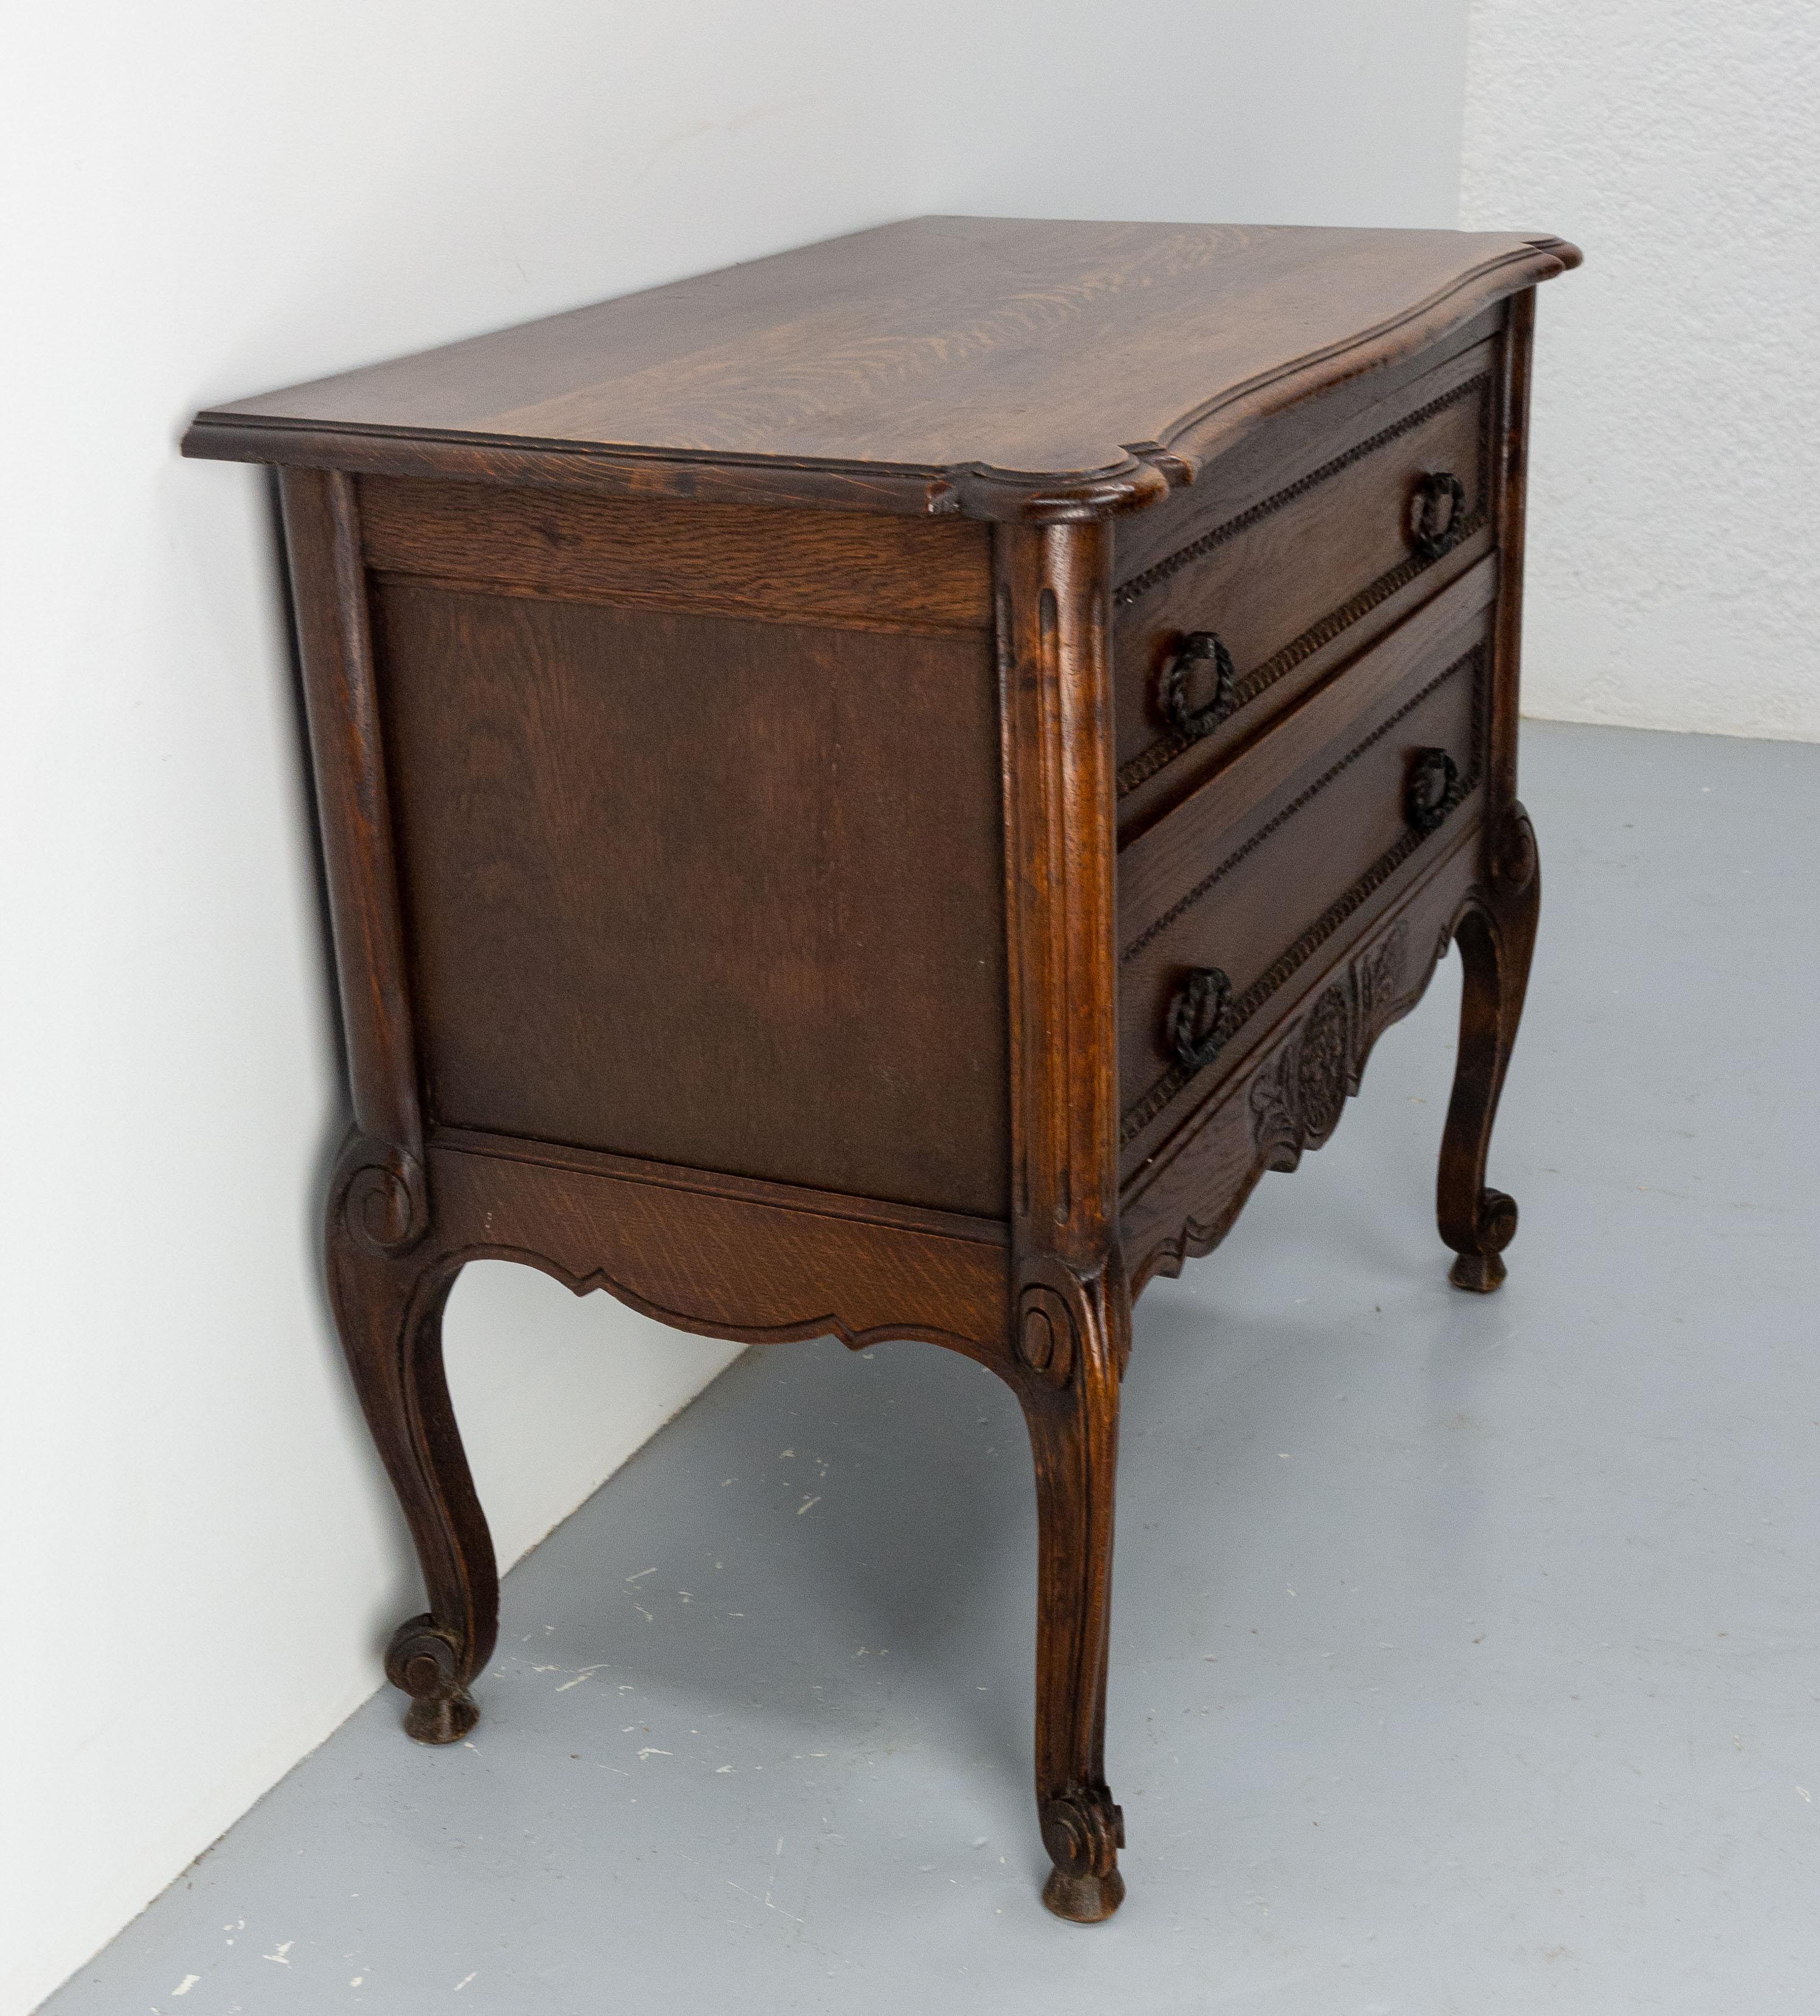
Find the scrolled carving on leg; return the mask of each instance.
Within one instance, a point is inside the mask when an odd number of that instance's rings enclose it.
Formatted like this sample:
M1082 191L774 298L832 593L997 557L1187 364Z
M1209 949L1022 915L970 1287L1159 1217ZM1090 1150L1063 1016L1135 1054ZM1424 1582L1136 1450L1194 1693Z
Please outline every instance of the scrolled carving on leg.
M427 1231L429 1222L427 1188L423 1167L416 1155L401 1147L371 1139L355 1129L350 1132L340 1155L332 1186L330 1216L338 1216L349 1236L365 1252L379 1258L407 1251Z
M1526 890L1536 875L1539 859L1533 826L1522 804L1513 801L1505 809L1487 850L1490 875L1495 885L1513 896Z
M1054 1387L1065 1389L1072 1378L1076 1352L1076 1329L1067 1299L1051 1287L1040 1283L1026 1286L1021 1298L1016 1329L1016 1349L1021 1363Z
M1449 1273L1451 1283L1468 1292L1493 1292L1507 1276L1501 1255L1516 1233L1519 1217L1515 1200L1485 1182L1492 1127L1523 1008L1539 912L1540 873L1533 828L1521 805L1512 801L1490 826L1485 844L1483 880L1469 894L1454 927L1465 970L1458 1062L1442 1147L1437 1185L1437 1217L1442 1239L1458 1256Z
M1515 1235L1519 1221L1517 1204L1507 1193L1487 1187L1481 1190L1472 1247L1458 1253L1449 1274L1451 1284L1469 1292L1490 1293L1506 1279L1506 1269L1500 1255Z

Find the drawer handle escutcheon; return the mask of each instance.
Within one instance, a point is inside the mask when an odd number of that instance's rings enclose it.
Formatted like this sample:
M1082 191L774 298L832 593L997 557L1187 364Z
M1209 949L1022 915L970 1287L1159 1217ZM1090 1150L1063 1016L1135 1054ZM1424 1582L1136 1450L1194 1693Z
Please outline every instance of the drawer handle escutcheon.
M1411 498L1409 516L1411 539L1417 552L1426 560L1436 560L1453 549L1465 536L1468 519L1465 487L1458 477L1445 470L1426 473L1418 479Z
M1159 682L1159 704L1162 714L1179 735L1191 742L1202 739L1221 724L1234 711L1234 668L1230 653L1218 637L1210 632L1188 632L1162 668ZM1197 666L1210 662L1214 668L1215 688L1212 698L1198 709L1190 705L1188 689L1191 673Z
M1438 829L1466 795L1466 787L1455 762L1444 749L1433 747L1417 751L1406 783L1404 807L1408 823L1419 833L1425 836Z
M1169 1046L1181 1067L1191 1075L1212 1062L1231 1034L1229 1021L1233 988L1227 974L1218 967L1192 969L1173 999L1168 1013L1166 1035Z

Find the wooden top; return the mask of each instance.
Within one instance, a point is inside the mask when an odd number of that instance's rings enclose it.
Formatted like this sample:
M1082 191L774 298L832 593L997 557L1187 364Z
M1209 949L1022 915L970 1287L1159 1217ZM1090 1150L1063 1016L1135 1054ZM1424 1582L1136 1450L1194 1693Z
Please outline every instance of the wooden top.
M1456 232L1089 222L936 217L893 224L204 412L185 439L186 455L749 501L810 501L870 509L1022 518L1079 518L1153 502L1262 416L1429 343L1501 297L1578 264L1577 250L1556 239Z

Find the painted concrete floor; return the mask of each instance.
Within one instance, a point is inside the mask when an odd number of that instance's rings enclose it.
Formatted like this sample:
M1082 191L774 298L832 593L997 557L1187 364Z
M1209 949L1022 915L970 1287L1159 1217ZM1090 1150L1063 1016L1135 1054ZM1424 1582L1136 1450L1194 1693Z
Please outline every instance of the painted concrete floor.
M1484 1301L1450 1291L1429 1213L1433 1155L1450 1075L1456 966L1382 1046L1337 1140L1292 1179L1269 1176L1222 1251L1144 1297L1126 1399L1108 1763L1127 1817L1129 1903L1111 1924L1079 1930L1046 1915L1028 1780L1034 1535L1027 1449L1010 1395L964 1360L911 1344L851 1355L831 1342L750 1353L508 1579L502 1643L472 1742L441 1753L408 1742L389 1693L356 1715L47 2006L47 2014L588 2016L606 2011L1243 2012L1243 2016L1422 2016L1820 2009L1820 1362L1811 1308L1820 1178L1814 1003L1820 992L1820 748L1539 725L1528 734L1525 785L1544 850L1544 934L1491 1173L1523 1209L1506 1289Z

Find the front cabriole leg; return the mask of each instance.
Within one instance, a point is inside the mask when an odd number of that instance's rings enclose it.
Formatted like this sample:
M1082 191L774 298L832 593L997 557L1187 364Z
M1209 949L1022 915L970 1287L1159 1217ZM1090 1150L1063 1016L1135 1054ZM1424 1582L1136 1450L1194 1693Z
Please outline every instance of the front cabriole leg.
M1036 1787L1043 1838L1054 1866L1043 1899L1055 1914L1077 1924L1103 1921L1117 1909L1125 1891L1116 1861L1123 1830L1104 1770L1109 1599L1119 1383L1130 1344L1130 1305L1118 1238L1113 753L1108 649L1112 541L1103 521L997 526L995 529L995 610L1003 724L1011 1078L1011 1367L1033 1442L1040 1520Z
M1517 1229L1518 1212L1515 1200L1485 1183L1490 1143L1501 1092L1521 1016L1537 923L1541 880L1533 830L1521 805L1512 803L1488 849L1485 878L1471 892L1454 928L1465 971L1456 1071L1441 1150L1437 1188L1437 1216L1442 1240L1458 1255L1448 1276L1456 1287L1479 1294L1494 1291L1506 1277L1501 1254Z
M1541 880L1533 831L1516 794L1520 643L1529 394L1534 303L1533 287L1513 298L1502 342L1497 473L1500 581L1488 719L1487 808L1477 877L1455 920L1455 934L1465 968L1459 1047L1437 1180L1437 1215L1442 1240L1458 1255L1448 1277L1456 1287L1477 1294L1494 1291L1506 1277L1501 1254L1517 1229L1517 1204L1485 1182L1491 1131L1523 1003L1537 922Z
M1015 1346L1022 1377L1018 1387L1034 1455L1039 1517L1039 1586L1035 1766L1036 1805L1043 1843L1054 1865L1042 1900L1059 1917L1083 1924L1109 1918L1125 1895L1116 1852L1124 1844L1123 1816L1105 1780L1104 1745L1120 1372L1128 1351L1130 1307L1121 1280L1073 1279L1057 1269L1054 1280L1027 1285L1022 1298Z

